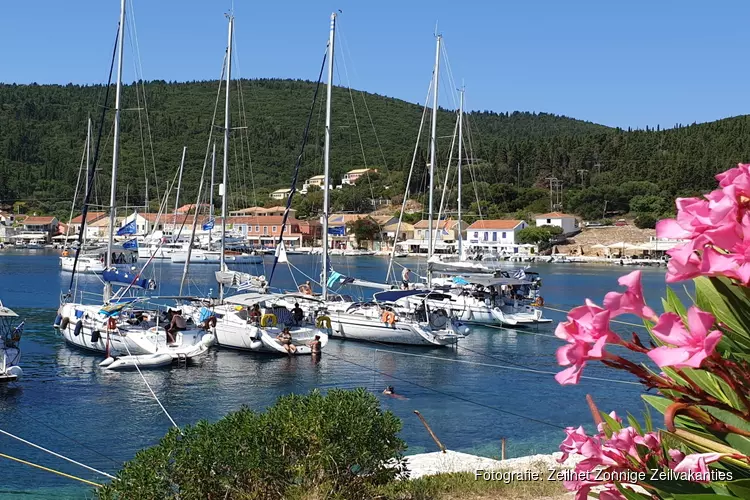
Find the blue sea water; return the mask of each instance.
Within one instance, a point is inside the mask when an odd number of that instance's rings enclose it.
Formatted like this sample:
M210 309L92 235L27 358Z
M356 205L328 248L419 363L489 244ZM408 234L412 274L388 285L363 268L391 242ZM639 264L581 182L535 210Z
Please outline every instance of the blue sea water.
M554 323L537 329L477 329L455 349L428 349L331 340L318 364L307 358L277 358L217 349L187 368L143 372L152 388L178 425L192 424L202 419L215 420L244 405L260 411L281 395L319 389L364 387L381 397L382 406L403 419L402 433L411 453L436 450L436 446L412 411L419 410L448 449L498 457L501 438L506 438L508 457L555 451L563 436L562 427L592 422L584 396L591 393L601 410L640 413L643 408L640 386L585 379L579 386L559 386L548 372L556 372L555 350L561 342L553 336ZM67 290L71 274L60 271L57 254L51 251L0 253L0 299L27 320L22 342L24 379L0 388L0 428L110 474L141 449L156 443L171 425L137 372L106 373L97 367L102 358L66 346L52 327L61 291ZM630 269L580 264L535 265L544 279L542 293L548 306L567 311L589 297L599 303L606 292L617 288L617 278ZM0 498L93 498L92 487L0 457ZM0 434L0 452L96 482L107 479ZM388 259L376 257L341 258L334 258L335 270L367 279L383 280ZM177 293L182 267L158 262L153 269L162 295ZM663 269L643 269L644 288L651 305L657 310L665 287ZM190 293L215 293L212 267L196 265L191 270ZM298 281L319 273L319 257L291 255ZM629 381L628 376L593 363L586 370L584 375ZM289 267L280 264L273 282L288 288L295 287ZM80 276L78 286L99 293L102 285L96 276ZM386 385L393 385L406 399L393 399L379 394ZM544 313L557 321L563 315L549 310ZM420 270L417 261L404 259L413 270ZM268 257L265 272L271 272Z

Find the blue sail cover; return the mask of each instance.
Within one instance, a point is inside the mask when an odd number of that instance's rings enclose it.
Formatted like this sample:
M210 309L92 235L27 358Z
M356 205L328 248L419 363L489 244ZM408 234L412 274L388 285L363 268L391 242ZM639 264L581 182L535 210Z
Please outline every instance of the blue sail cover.
M415 295L424 294L429 292L426 290L396 290L392 291L385 291L376 293L372 296L378 301L383 302L394 302L402 298Z
M103 281L122 286L131 286L135 288L148 289L152 290L155 289L155 281L146 278L140 277L136 274L126 271L121 271L117 269L110 269L103 272L102 277Z

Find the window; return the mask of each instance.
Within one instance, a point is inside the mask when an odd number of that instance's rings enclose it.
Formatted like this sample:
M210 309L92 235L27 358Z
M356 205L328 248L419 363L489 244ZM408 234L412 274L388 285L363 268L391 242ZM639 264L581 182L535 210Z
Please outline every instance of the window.
M484 241L488 241L488 232L484 232Z
M475 237L473 238L477 238L479 237L479 233L478 232L474 232L473 236Z
M547 218L549 219L546 219L546 223L549 224L551 224L551 219Z
M272 226L272 233L276 233L277 231L277 226Z
M501 234L502 239L506 239L506 232L502 232L502 236Z
M263 234L266 235L268 234L268 226L263 226Z
M492 239L493 241L497 241L497 232L493 231L492 236L493 236ZM504 234L503 232L503 236L504 238Z
M255 227L255 232L258 233L260 232L260 227L261 226L257 225Z

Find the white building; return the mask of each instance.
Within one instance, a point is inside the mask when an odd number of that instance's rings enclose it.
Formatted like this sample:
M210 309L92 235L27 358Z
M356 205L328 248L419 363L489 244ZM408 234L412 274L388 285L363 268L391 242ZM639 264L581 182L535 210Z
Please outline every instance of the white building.
M523 220L479 220L470 225L467 230L467 240L471 249L477 250L490 251L496 253L519 253L519 244L517 241L517 233L529 225Z
M546 225L561 227L563 230L563 234L567 234L575 232L579 230L579 225L575 216L556 212L537 215L535 221L537 227Z
M316 175L306 180L303 185L301 192L302 194L306 194L311 186L315 186L321 189L324 189L325 175Z
M378 169L362 168L360 169L355 169L347 172L342 178L342 185L355 185L359 178L369 173L377 173Z
M289 188L285 188L283 189L279 189L271 193L270 196L272 199L279 200L287 199L290 193L291 193L291 189Z

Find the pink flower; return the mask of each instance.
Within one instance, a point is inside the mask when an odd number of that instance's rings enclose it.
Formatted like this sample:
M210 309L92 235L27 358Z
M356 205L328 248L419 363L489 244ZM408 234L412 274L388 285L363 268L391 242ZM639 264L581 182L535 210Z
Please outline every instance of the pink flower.
M684 457L678 464L674 466L674 471L680 473L691 473L699 475L693 478L695 482L707 483L710 482L709 471L708 464L718 461L728 454L712 453L704 453L702 454L692 454Z
M614 487L609 487L605 489L598 492L598 496L599 500L625 500L626 498L621 492Z
M667 253L671 257L667 266L666 282L671 283L688 280L701 275L701 271L700 267L701 261L694 248L693 241L670 249Z
M571 454L580 454L580 450L583 444L592 438L588 436L582 426L577 427L579 428L569 427L565 428L566 437L560 445L559 448L562 453L562 457L558 459L558 463L564 463Z
M668 453L675 464L680 463L685 458L685 454L681 451L676 449L669 449Z
M693 306L687 311L688 329L684 325L680 316L674 313L666 313L662 315L657 323L652 329L653 334L658 338L671 346L661 346L648 352L648 356L660 367L671 366L677 368L699 368L704 359L713 353L722 336L721 332L717 330L709 331L715 322L714 316Z
M558 348L556 354L558 363L562 366L568 366L570 367L555 375L556 381L562 385L575 384L579 382L583 370L588 360L597 359L601 359L604 355L603 349L608 338L602 337L592 345L585 342L576 341L575 343L565 345Z
M624 293L612 292L607 293L603 302L604 307L612 312L611 317L629 313L634 314L642 318L656 320L657 316L654 311L645 304L643 293L643 288L641 282L641 271L634 271L619 278L617 283L628 288Z
M613 434L611 438L605 443L607 447L612 448L632 457L639 457L636 446L636 438L638 435L635 429L631 427L627 427L621 429Z
M622 423L622 418L617 415L616 411L613 410L613 411L608 414L609 417L619 423ZM604 427L607 425L606 422L603 422L599 424L598 423L597 428L598 432L604 437L603 435L604 431Z
M733 185L737 186L742 191L745 193L750 193L750 164L743 164L739 163L737 167L718 174L714 177L719 181L719 186L723 188Z
M657 451L661 450L661 443L659 434L655 432L649 432L640 437L640 435L635 437L634 440L636 444L644 446L652 451Z

